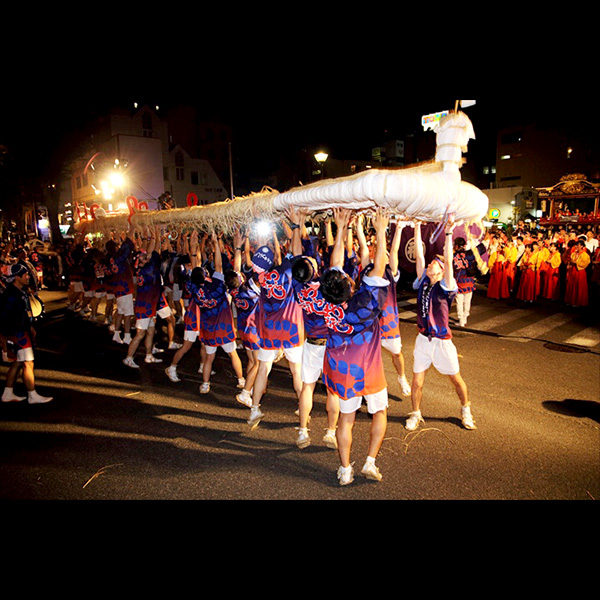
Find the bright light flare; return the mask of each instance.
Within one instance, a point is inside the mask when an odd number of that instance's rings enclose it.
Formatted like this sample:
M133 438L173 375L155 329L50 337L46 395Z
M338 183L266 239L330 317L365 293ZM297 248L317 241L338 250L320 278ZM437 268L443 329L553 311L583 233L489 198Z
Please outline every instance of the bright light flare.
M124 184L124 178L122 174L118 172L113 172L109 177L111 184L116 187L122 187Z
M263 220L261 221L257 221L254 226L254 231L257 236L262 237L266 237L270 235L272 231L272 224L268 221Z

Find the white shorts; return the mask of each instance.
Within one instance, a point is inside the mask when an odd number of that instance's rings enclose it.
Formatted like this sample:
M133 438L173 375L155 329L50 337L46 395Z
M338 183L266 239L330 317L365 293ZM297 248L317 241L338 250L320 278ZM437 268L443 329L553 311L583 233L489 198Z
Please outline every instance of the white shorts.
M233 353L232 352L237 349L237 345L235 341L233 342L229 342L220 346L210 346L206 344L204 345L207 356L216 353L218 348L222 348L227 354Z
M72 287L74 292L81 293L79 292L84 292L83 283L82 281L74 281L70 283Z
M302 382L310 384L318 381L322 373L325 354L326 349L326 345L317 345L306 341L302 355L301 378Z
M372 414L388 408L388 392L386 387L382 390L374 394L369 394L364 396L367 406L368 412ZM359 409L362 403L363 396L359 396L345 400L341 398L339 401L341 413L348 414L355 412Z
M106 295L106 293L103 289L102 291L98 291L94 292L94 297L98 299L104 298Z
M123 296L116 298L117 308L118 313L124 316L134 316L135 312L134 309L133 294L128 294Z
M136 319L135 328L139 330L147 330L153 327L155 327L156 323L156 316L151 317Z
M106 295L106 300L114 300L115 298L114 294L112 293L107 292Z
M288 362L296 364L302 362L303 349L304 345L300 345L292 348L283 348L284 355ZM273 362L277 357L279 352L278 349L269 349L259 348L257 357L259 361L266 362Z
M418 334L416 338L414 350L413 373L419 373L424 372L433 364L437 371L445 375L455 375L460 371L457 350L451 339L446 339L432 338L431 341L424 335Z
M195 330L185 330L184 333L183 337L184 341L193 342L197 341L197 340L199 336L199 331Z
M173 314L171 308L168 306L166 306L157 311L157 315L162 319L166 319Z
M84 293L84 297L87 298L93 298L95 294L96 293L92 290L86 290Z
M401 336L396 338L384 339L381 340L381 344L383 348L391 353L396 355L401 353L402 347Z
M26 348L18 350L16 356L16 362L30 362L34 361L34 352L32 347L28 347Z

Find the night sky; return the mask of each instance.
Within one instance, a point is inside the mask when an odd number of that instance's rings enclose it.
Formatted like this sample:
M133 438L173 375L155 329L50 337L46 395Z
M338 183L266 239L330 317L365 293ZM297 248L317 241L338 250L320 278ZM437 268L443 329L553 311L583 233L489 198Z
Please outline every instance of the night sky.
M342 73L324 71L320 76L303 77L271 70L262 64L233 65L221 62L209 69L199 68L195 77L189 63L171 79L158 77L166 67L151 74L131 70L112 72L108 67L76 74L59 64L41 61L24 69L13 66L6 71L6 78L15 80L10 92L0 98L0 143L8 146L20 169L39 174L56 163L57 151L66 135L102 113L112 104L132 106L133 102L157 104L164 110L179 104L195 104L208 116L219 116L233 125L235 162L261 175L277 164L279 154L323 147L336 159L370 160L371 149L389 139L404 138L407 133L420 130L420 118L424 114L453 108L456 97L451 94L454 89L421 77L408 87L394 77L378 78L372 70L359 70ZM496 128L529 120L566 119L576 126L597 128L597 122L581 116L594 110L595 100L588 94L533 94L516 85L490 87L473 81L471 87L456 86L456 94L463 92L467 99L476 99L477 105L464 109L473 122L478 144L495 143Z

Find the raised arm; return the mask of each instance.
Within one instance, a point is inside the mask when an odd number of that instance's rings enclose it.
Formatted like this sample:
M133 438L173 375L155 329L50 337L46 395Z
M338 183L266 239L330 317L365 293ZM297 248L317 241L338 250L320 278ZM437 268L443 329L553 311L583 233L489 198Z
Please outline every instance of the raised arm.
M370 257L369 250L364 232L364 214L358 214L356 222L356 236L359 244L360 262L362 269L366 268L370 263Z
M242 267L242 256L244 252L244 236L242 236L240 229L236 227L233 237L234 249L234 254L233 267L236 272L240 272Z
M455 227L454 217L452 215L446 224L445 229L444 260L444 266L445 270L444 279L448 289L454 289L457 285L454 278L453 269L453 240L452 233Z
M334 211L334 219L337 229L334 243L330 258L330 267L336 267L343 268L344 263L346 232L348 223L352 212L348 209L336 208Z
M302 229L302 225L303 213L293 207L287 208L286 214L291 224L290 228L292 233L291 242L291 251L294 256L299 256L303 254L302 239L301 233Z
M417 278L421 278L426 268L423 247L421 232L421 222L414 222L414 249L416 261L416 266Z
M401 238L403 229L407 222L400 222L396 221L396 226L393 238L390 246L388 262L393 275L395 277L398 271L398 265L399 261L398 257Z
M213 256L215 272L223 273L222 266L222 256L221 252L220 241L216 233L213 230L212 236Z
M375 219L375 225L377 245L374 261L374 265L370 275L374 277L383 277L388 260L387 253L387 239L386 232L389 222L389 217L384 209L380 208L377 208Z

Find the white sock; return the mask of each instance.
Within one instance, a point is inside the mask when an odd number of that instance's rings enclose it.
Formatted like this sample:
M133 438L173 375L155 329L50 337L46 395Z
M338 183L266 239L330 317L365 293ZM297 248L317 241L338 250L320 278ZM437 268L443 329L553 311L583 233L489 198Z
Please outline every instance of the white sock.
M367 456L366 460L366 464L370 464L369 463L374 465L375 463L375 458L370 456Z

